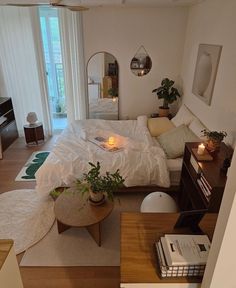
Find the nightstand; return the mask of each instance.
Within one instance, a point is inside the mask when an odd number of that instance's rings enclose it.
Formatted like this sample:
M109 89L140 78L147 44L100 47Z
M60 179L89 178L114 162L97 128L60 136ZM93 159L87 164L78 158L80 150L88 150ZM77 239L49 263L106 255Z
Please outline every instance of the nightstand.
M43 125L40 121L39 123L27 125L24 125L24 130L26 143L29 144L34 144L38 145L39 140L40 141L44 141L44 136Z
M161 115L160 117L158 113L152 113L150 117L152 118L156 118L161 117ZM169 114L167 115L169 116L167 116L170 121L173 117L171 113Z
M227 178L227 177L221 170L224 160L233 152L232 149L227 146L223 143L221 143L220 151L214 155L212 161L198 161L195 157L192 151L193 148L197 148L199 144L198 142L194 143L186 143L185 147L180 183L180 188L178 200L178 203L181 211L198 210L206 210L209 212L218 212L220 207Z

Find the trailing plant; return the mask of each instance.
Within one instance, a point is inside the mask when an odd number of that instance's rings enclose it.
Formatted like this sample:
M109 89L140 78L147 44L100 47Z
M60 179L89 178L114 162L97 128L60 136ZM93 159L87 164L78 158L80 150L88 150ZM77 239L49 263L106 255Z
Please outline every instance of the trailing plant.
M201 131L203 134L204 137L205 135L208 139L218 142L224 141L223 140L227 135L228 134L224 131L210 131L206 129L205 129Z
M100 169L101 167L99 162L96 163L96 165L90 162L89 161L89 165L92 167L87 174L85 172L82 180L78 180L76 181L76 185L79 191L83 194L89 192L91 189L94 193L98 193L102 192L106 194L109 200L113 200L114 196L113 193L119 188L123 186L124 180L120 174L118 168L115 173L106 172L105 175L100 175Z
M180 94L177 88L174 88L173 86L175 82L174 81L167 78L164 78L161 83L161 86L153 90L152 93L156 93L158 99L163 99L163 104L162 108L167 109L169 108L169 106L167 106L177 100L177 97L180 97Z
M57 188L56 188L50 191L49 195L55 200L61 195L59 194L61 194L67 190L67 188L65 187L59 187Z

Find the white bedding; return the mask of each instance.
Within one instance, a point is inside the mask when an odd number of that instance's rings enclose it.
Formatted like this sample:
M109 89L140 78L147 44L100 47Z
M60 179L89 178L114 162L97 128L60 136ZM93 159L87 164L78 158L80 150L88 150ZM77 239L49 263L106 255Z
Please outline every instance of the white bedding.
M125 186L152 185L156 185L164 187L169 187L170 183L165 154L162 148L155 145L147 127L141 124L136 120L128 120L112 121L91 119L87 120L76 121L63 131L63 133L59 136L55 146L46 160L36 174L36 187L39 192L43 193L47 193L54 188L63 185L69 185L77 178L81 178L86 171L90 168L88 162L96 163L98 160L101 164L101 172L109 171L113 173L116 169L120 169L120 173L125 179ZM92 136L114 136L121 139L121 144L124 149L118 152L106 152L96 145L88 141L87 138Z
M107 98L101 98L103 99L98 98L100 99L90 100L89 105L89 117L92 119L100 119L113 120L117 120L118 118L118 97L115 102L113 99Z

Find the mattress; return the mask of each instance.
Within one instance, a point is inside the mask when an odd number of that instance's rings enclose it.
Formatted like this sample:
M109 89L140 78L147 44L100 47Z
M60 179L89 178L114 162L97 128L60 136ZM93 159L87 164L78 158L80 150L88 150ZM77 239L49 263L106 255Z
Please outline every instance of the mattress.
M181 158L177 158L175 159L167 159L167 165L169 172L170 177L170 181L171 185L175 186L179 185L180 181L182 167L183 159Z

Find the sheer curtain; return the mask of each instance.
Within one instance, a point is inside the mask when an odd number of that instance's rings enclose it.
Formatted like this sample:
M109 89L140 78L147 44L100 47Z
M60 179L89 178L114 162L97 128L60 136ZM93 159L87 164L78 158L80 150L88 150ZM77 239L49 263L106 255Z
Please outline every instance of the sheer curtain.
M87 93L87 81L85 64L84 59L83 35L82 16L82 12L73 12L67 9L59 9L59 19L60 23L61 37L63 60L65 83L65 87L67 103L67 114L69 122L80 119L85 119L88 114Z
M36 112L38 116L39 121L43 122L45 134L51 135L51 120L49 108L45 69L41 40L40 23L37 8L0 7L0 96L12 98L19 135L23 136L23 127L26 122L26 117L29 112ZM61 38L64 67L68 118L69 122L79 119L85 119L87 114L87 110L86 96L87 90L86 71L84 61L82 16L80 12L72 12L66 9L59 9L59 15L61 30Z
M36 112L38 116L39 121L43 122L45 133L50 132L50 121L49 112L45 101L47 92L45 86L45 75L43 71L43 67L40 68L39 53L40 49L35 41L35 27L39 26L39 22L32 23L32 13L36 14L35 9L29 8L5 7L0 7L0 60L1 64L0 75L1 82L0 93L1 97L11 97L13 102L14 109L18 130L20 135L23 135L23 125L26 124L26 117L29 112Z

